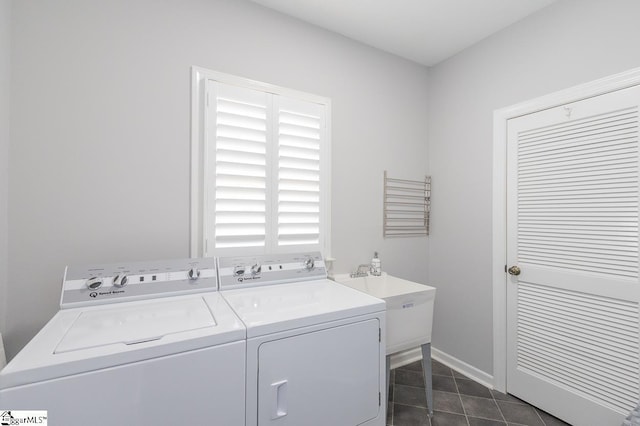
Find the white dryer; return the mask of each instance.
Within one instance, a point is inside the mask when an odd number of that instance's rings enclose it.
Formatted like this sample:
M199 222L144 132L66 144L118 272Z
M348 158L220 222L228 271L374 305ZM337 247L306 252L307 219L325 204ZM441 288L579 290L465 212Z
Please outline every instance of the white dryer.
M119 424L140 425L185 424L239 426L244 425L246 329L217 291L217 276L214 258L102 265L66 269L61 300L61 309L32 340L0 373L0 408L7 410L47 410L50 423L60 425L97 426Z
M384 425L386 421L385 352L385 303L381 300L326 279L325 265L319 253L219 258L220 291L247 328L247 381L246 426L280 425L285 426L329 426Z

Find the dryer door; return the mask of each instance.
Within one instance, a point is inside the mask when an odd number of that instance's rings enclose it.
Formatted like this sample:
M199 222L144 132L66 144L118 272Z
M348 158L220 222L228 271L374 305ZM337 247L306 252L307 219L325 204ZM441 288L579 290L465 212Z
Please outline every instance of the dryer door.
M380 404L381 395L379 322L376 318L263 343L259 348L258 385L258 425L320 426L335 425L359 425L377 417L382 408Z

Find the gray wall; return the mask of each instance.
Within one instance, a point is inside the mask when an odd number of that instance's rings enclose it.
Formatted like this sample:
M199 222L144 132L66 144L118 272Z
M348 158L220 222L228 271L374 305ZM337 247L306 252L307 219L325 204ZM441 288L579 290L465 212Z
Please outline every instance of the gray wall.
M633 0L564 0L522 21L429 70L429 166L433 179L432 233L430 237L429 278L438 288L433 337L435 347L487 373L492 373L492 222L492 115L494 110L609 75L640 66L640 2Z
M409 279L426 282L427 239L382 241L382 178L384 168L397 177L419 178L427 172L427 71L422 67L270 11L252 3L231 0L105 1L99 0L13 1L11 130L9 208L10 231L7 342L8 356L13 356L57 310L61 278L66 264L179 257L189 256L190 66L196 65L332 98L333 256L337 258L336 272L345 272L370 259L374 250L380 251L384 269Z
M5 330L7 293L8 239L8 165L10 126L10 51L11 29L11 0L0 0L0 334Z

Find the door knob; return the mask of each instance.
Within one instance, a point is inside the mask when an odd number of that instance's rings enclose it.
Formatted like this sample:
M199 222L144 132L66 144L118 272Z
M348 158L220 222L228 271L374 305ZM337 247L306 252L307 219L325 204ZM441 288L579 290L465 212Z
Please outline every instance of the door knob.
M517 266L512 266L508 269L508 273L511 275L517 276L520 275L521 271L521 269Z

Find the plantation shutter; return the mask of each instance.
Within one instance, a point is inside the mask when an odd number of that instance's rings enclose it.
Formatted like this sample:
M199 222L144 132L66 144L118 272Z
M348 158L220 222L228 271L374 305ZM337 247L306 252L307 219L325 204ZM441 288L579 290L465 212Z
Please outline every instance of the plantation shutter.
M207 85L207 162L205 166L206 198L205 226L206 244L205 254L257 253L314 249L321 249L323 241L322 232L327 199L322 166L325 149L325 105L210 80Z
M277 140L278 151L277 174L278 201L277 206L277 246L306 245L320 244L321 204L321 144L324 125L324 109L322 105L281 97L277 98Z
M209 139L209 164L213 164L213 168L207 168L210 172L208 220L215 249L258 247L264 248L266 244L267 209L268 149L268 98L266 93L254 90L214 82L209 93L210 123L209 129L213 133Z

